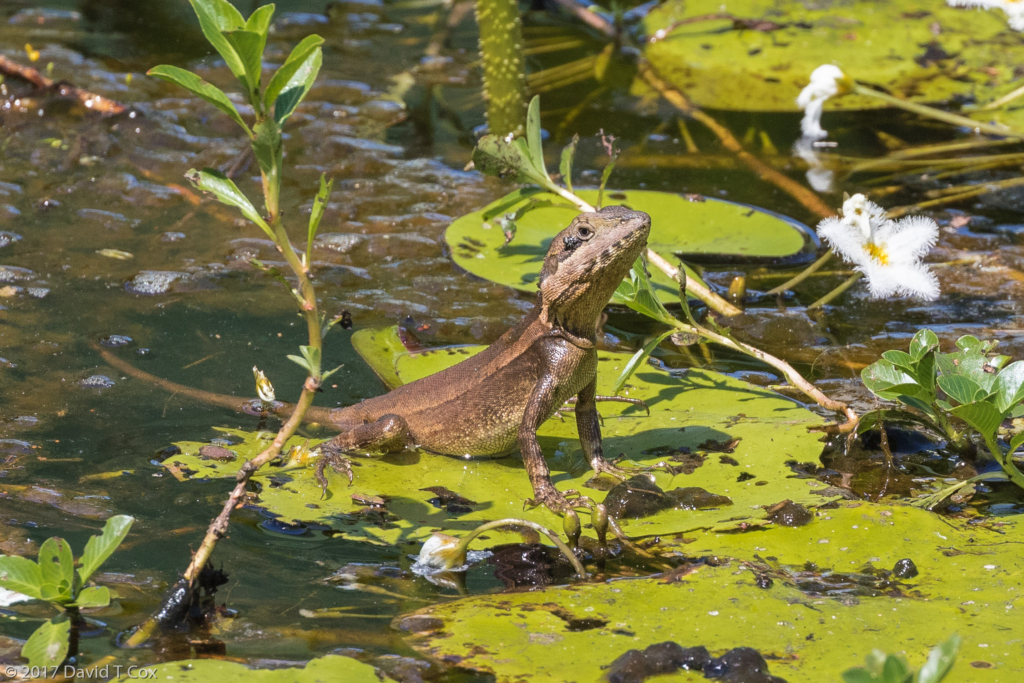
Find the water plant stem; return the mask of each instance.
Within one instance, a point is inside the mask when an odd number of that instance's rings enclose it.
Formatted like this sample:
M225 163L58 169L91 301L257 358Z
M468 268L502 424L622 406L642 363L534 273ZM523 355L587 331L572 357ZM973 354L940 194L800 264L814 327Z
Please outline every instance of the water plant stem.
M962 126L983 134L1020 139L1024 139L1024 134L1015 131L1005 126L996 126L977 121L970 118L899 98L873 89L858 83L853 83L851 92L864 96L875 98L890 105L913 113L957 126Z
M513 518L507 518L486 523L476 528L468 534L460 539L459 552L465 554L471 542L482 533L497 528L513 526L527 527L547 536L572 565L578 576L584 580L588 580L589 576L582 564L565 542L560 539L557 534L537 523L528 520Z
M781 172L767 165L745 149L729 129L691 103L681 92L664 81L649 62L641 58L638 61L639 73L646 83L656 90L671 104L688 117L697 121L710 130L727 150L731 152L761 179L772 183L791 196L812 213L821 218L831 217L835 212L817 194Z
M1012 458L1012 453L1008 452L1004 452L997 442L995 433L982 435L987 447L991 455L1000 465L1003 471L1009 479L1019 487L1024 488L1024 474L1017 467Z
M776 295L790 289L805 280L825 265L834 256L833 252L829 250L803 271L797 275L778 286L767 291L768 295Z
M837 297L847 290L863 277L862 273L858 272L851 276L846 280L830 292L808 306L806 310L811 310L823 307Z

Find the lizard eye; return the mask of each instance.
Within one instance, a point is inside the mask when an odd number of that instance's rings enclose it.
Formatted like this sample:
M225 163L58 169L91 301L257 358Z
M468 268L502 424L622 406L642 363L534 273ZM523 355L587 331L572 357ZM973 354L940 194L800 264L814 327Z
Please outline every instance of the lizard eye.
M580 238L585 239L589 239L593 234L593 230L588 227L584 226L580 226L578 230L578 234Z

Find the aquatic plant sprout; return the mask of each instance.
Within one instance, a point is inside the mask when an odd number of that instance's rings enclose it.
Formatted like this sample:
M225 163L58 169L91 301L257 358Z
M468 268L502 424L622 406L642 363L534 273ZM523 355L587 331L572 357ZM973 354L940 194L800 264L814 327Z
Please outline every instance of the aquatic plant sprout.
M925 300L934 300L941 294L937 279L922 260L938 239L938 228L934 220L921 216L912 216L896 221L889 219L882 208L866 199L861 193L845 200L843 207L843 217L825 219L818 226L818 234L842 260L852 263L858 272L867 278L872 298L880 299L898 295L906 295Z
M1014 30L1019 31L1024 31L1024 0L947 0L948 6L958 7L988 9L1001 9L1007 16L1009 26Z

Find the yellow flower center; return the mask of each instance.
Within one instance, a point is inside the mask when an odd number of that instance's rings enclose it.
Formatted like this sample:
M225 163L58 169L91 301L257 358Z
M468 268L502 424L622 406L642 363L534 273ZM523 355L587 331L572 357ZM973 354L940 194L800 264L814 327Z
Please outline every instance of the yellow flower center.
M882 265L888 265L889 261L889 257L885 250L884 245L880 245L872 242L868 242L865 247L868 254Z

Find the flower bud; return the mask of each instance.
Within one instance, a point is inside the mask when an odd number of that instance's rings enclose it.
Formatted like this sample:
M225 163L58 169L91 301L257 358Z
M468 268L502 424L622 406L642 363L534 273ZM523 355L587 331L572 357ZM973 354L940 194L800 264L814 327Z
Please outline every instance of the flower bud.
M465 565L467 561L466 549L461 546L461 539L441 533L435 532L423 545L417 559L417 564L435 569L453 569Z
M270 402L275 401L276 396L273 386L264 373L254 366L253 369L258 396L264 401Z

